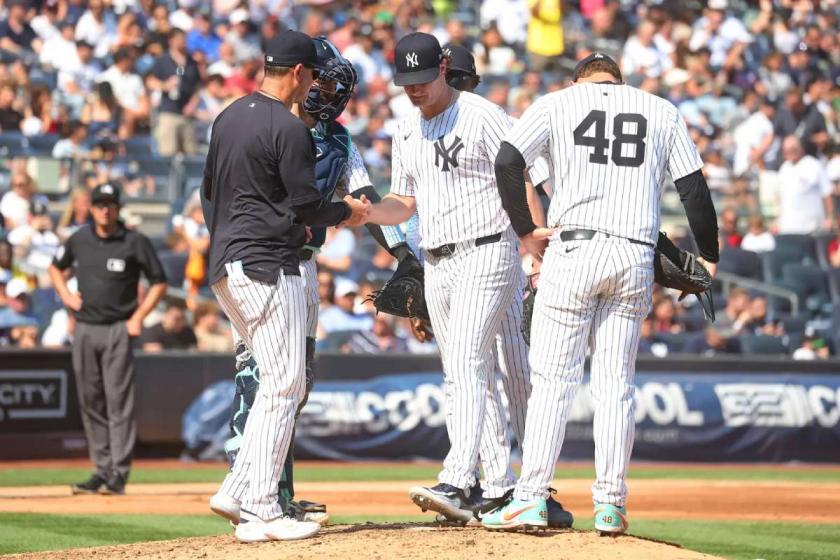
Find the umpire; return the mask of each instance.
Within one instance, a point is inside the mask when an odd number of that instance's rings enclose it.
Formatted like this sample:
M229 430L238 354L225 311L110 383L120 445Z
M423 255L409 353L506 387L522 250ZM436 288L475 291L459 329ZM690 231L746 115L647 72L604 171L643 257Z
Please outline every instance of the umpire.
M304 284L299 272L300 253L306 240L305 224L331 226L344 222L356 226L365 214L370 203L347 197L341 202L324 204L315 182L315 147L308 127L290 111L292 104L303 102L320 68L315 45L308 35L294 31L284 31L266 45L264 79L259 90L232 103L215 121L204 173L202 204L211 239L209 255L209 282L219 302L260 368L260 384L233 468L209 503L213 511L237 523L236 538L243 542L305 538L317 532L319 524L285 518L277 494L280 470L289 448L297 406L304 393L305 315Z
M73 364L80 407L91 459L97 469L86 482L73 485L73 493L123 494L129 474L135 440L134 405L134 371L131 338L140 335L143 319L157 304L166 291L165 275L161 264L149 240L139 232L128 230L119 219L120 193L116 186L105 183L92 190L92 225L82 228L72 235L59 250L49 272L53 284L63 302L74 314L76 321L72 351ZM151 286L144 300L138 305L138 284L142 272ZM72 267L77 279L79 294L68 291L65 273Z

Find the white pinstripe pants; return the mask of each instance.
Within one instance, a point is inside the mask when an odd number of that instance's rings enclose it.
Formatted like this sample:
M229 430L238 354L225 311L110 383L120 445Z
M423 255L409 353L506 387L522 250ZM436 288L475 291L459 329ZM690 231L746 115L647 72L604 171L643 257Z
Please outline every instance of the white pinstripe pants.
M243 516L268 520L282 516L283 512L278 501L277 488L294 428L294 415L305 388L305 325L306 315L303 279L299 276L287 276L281 273L274 285L253 280L245 275L239 262L226 265L228 276L212 285L212 289L239 336L252 353L260 369L260 386L246 423L242 441L234 466L223 481L220 492L241 501Z
M494 380L495 362L492 351L504 312L511 304L520 279L519 262L512 230L507 230L501 241L476 247L469 243L458 243L454 256L437 259L426 253L425 266L427 302L443 365L447 404L447 429L451 445L438 480L460 488L468 488L475 483L474 469L477 462L490 380Z
M312 258L306 261L301 261L299 266L301 277L304 283L306 306L306 336L312 338L316 338L319 313L319 285L317 277L317 267L314 255Z
M524 278L520 278L512 302L503 315L493 350L493 363L498 365L497 375L492 376L489 384L486 408L480 444L480 460L484 473L484 491L487 498L500 497L515 485L516 477L511 465L511 446L509 425L521 446L524 436L527 402L531 392L530 369L528 362L528 347L525 343L521 331L523 303ZM504 398L498 386L499 380L503 388Z
M593 502L624 506L627 490L625 482L634 438L634 378L640 326L651 307L653 275L653 248L616 237L597 234L593 240L562 242L557 235L551 242L543 264L532 325L531 367L532 393L528 403L521 475L514 496L523 500L547 497L557 458L561 450L568 416L578 387L583 377L587 345L592 351L590 391L595 409L594 428L596 480L593 486Z

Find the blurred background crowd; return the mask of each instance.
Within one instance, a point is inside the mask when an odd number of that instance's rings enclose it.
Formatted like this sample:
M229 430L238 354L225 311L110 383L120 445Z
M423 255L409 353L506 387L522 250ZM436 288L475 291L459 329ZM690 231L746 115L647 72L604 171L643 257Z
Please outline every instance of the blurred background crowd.
M481 79L477 92L518 116L541 94L567 87L575 61L597 50L619 59L627 83L669 99L679 107L701 152L720 217L722 259L715 293L718 321L707 324L696 302L659 290L642 334L641 352L661 356L677 353L787 354L799 359L823 359L837 352L840 339L840 236L837 229L840 192L840 45L837 32L840 3L834 0L619 0L382 0L326 1L259 0L0 0L0 347L67 346L74 326L49 284L45 270L64 239L89 221L90 188L106 180L120 185L125 196L124 221L151 236L166 268L171 288L165 306L151 316L137 345L149 351L172 349L229 350L231 345L228 327L204 285L204 256L209 241L196 193L213 119L233 100L256 89L261 80L263 44L285 27L328 37L359 70L360 85L342 117L364 157L375 187L383 193L389 190L391 133L412 104L390 81L394 44L403 35L418 29L472 50ZM403 322L374 314L364 297L387 280L396 263L363 229L333 229L318 259L321 288L320 349L347 352L435 352L434 345L415 343ZM678 195L671 187L663 194L663 229L690 248Z

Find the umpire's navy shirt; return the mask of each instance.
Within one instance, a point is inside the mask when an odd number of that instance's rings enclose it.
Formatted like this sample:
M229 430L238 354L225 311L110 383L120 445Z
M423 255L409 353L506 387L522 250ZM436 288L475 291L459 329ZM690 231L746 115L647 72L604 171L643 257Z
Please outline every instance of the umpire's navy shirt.
M81 311L74 312L77 320L84 323L99 324L111 324L129 319L137 307L137 289L141 271L151 285L166 282L164 270L150 241L141 233L126 229L122 223L118 223L116 231L106 238L99 237L92 226L84 226L74 233L59 250L53 264L62 271L74 266L80 294L83 301Z
M211 236L208 264L208 279L211 285L226 276L225 263L241 260L245 272L251 279L274 284L281 270L288 275L299 275L299 252L305 241L304 225L298 222L291 206L320 202L321 195L315 187L314 164L314 145L309 129L281 102L257 92L237 100L219 115L213 125L210 147L205 166L201 198L206 222Z

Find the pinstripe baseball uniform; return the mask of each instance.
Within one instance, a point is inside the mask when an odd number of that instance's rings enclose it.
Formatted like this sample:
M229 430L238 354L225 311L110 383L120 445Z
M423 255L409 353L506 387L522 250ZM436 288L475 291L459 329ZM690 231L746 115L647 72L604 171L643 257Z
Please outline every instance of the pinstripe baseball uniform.
M393 141L392 193L416 198L419 229L425 264L427 304L443 362L448 410L447 425L451 446L438 481L463 489L473 486L490 380L494 379L495 362L492 351L503 318L521 284L521 273L515 240L496 188L492 163L503 136L510 127L507 115L497 106L473 94L464 92L443 112L428 120L416 109L399 124Z
M484 474L483 486L485 495L489 498L500 497L515 484L516 478L511 466L511 446L509 424L513 434L521 446L524 435L526 408L530 392L530 369L528 365L528 348L523 339L521 329L523 306L523 291L526 280L523 275L520 282L521 287L515 291L511 304L504 313L492 350L496 369L488 384L485 418L482 427L479 458ZM422 255L420 248L421 237L418 214L416 212L407 223L405 238L415 254ZM540 156L528 170L533 185L542 184L549 179L548 162ZM499 390L500 382L503 394Z
M581 380L587 347L591 349L591 392L595 407L594 427L596 476L593 493L594 503L624 506L627 490L625 482L634 437L634 376L640 324L650 309L653 278L652 261L660 223L660 197L666 172L676 181L700 169L703 165L679 111L669 102L627 85L582 83L541 98L527 111L505 139L529 162L542 155L549 159L555 187L548 215L548 225L558 227L545 254L532 325L532 394L529 401L523 452L523 469L514 495L519 501L547 497L574 395Z

